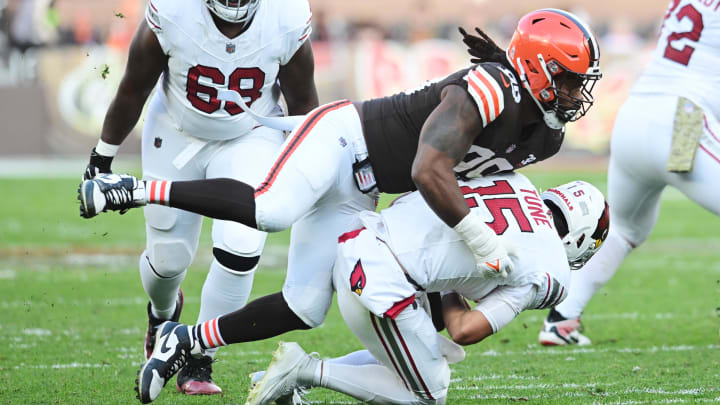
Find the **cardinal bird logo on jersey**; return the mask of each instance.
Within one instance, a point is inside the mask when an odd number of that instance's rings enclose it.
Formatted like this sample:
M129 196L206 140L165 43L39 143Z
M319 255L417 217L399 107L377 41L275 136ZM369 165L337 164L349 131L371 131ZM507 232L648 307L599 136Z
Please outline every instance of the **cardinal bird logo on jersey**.
M354 292L359 296L361 295L364 288L366 284L366 276L362 267L361 261L359 259L351 272L350 279L350 289Z

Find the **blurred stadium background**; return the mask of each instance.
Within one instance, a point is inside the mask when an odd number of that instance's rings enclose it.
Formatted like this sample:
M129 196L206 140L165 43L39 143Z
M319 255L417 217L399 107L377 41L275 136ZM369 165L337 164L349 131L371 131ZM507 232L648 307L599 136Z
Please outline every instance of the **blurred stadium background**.
M570 127L563 155L567 157L581 152L585 163L588 156L601 157L606 154L610 130L617 109L652 48L664 9L663 1L547 1L497 2L486 0L456 0L449 3L442 0L349 1L311 0L314 16L313 45L316 63L316 77L321 103L341 98L362 99L391 94L454 71L468 63L468 57L457 33L457 26L469 28L479 26L486 30L502 45L507 44L519 16L536 8L555 7L568 9L589 20L601 40L602 66L605 76L595 94L598 102L587 117ZM50 159L84 158L98 137L105 112L123 72L127 49L133 33L144 12L145 0L96 1L86 0L0 0L0 123L0 157L6 164L0 165L0 175L19 169L19 165L7 164L7 159ZM120 160L139 154L139 130L122 147ZM46 164L37 168L55 170L56 166Z
M137 273L137 256L144 244L143 214L139 209L121 217L112 213L87 222L78 218L75 190L90 150L97 141L105 112L123 72L128 44L143 15L145 0L0 0L0 379L0 403L132 403L134 374L141 362L140 345L144 334L146 298ZM531 401L537 403L614 403L618 404L720 402L718 341L720 282L719 219L687 201L680 193L670 190L664 194L662 215L651 239L629 258L615 278L591 301L584 323L595 344L589 348L539 348L536 338L544 313L534 311L523 315L499 335L468 349L468 359L453 368L453 384L448 403ZM310 0L314 14L313 44L321 103L340 98L363 99L392 93L456 70L469 62L455 27L483 27L501 45L506 45L519 16L541 7L565 8L589 20L601 40L603 77L595 93L597 104L582 121L568 126L569 135L559 155L524 171L542 188L581 177L604 189L608 144L615 114L652 50L667 2L663 0L548 1L432 0ZM215 378L226 391L226 397L186 398L168 391L159 403L242 403L248 382L247 373L265 367L278 339L231 347L220 354ZM296 332L282 337L327 355L340 355L360 347L334 310L318 332ZM253 298L278 290L283 283L287 234L271 235L256 278ZM196 319L201 287L208 269L210 240L206 224L197 257L183 285L187 300L182 320L191 323ZM138 129L122 146L114 169L140 174ZM313 401L350 403L340 395L318 392L311 395Z

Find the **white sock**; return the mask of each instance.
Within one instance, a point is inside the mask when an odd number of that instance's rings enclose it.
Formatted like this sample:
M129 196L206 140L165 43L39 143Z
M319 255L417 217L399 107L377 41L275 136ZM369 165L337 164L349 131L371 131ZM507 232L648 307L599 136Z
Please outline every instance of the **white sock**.
M208 275L202 289L200 310L197 323L200 323L237 310L243 307L248 301L252 288L255 270L257 266L251 271L241 273L237 272L230 272L215 259L213 259ZM218 349L210 349L206 351L207 355L213 356Z
M178 291L187 271L185 271L171 278L164 278L155 273L147 257L147 253L144 251L139 260L139 265L141 280L145 291L151 302L151 309L154 316L160 319L169 319L175 311Z
M571 279L568 296L562 303L554 308L567 319L580 317L588 303L594 294L611 279L624 259L632 249L631 245L620 235L613 232L612 227L609 235L597 253L579 270L571 272Z
M380 364L373 356L368 350L359 350L340 357L325 360L326 363L342 364L349 365L359 365Z
M299 372L298 381L301 385L310 386L321 386L345 394L361 401L376 404L415 404L422 403L420 398L406 388L400 378L384 366L375 364L359 366L325 362L317 365L322 368L321 378L319 384L310 380L315 378L310 377L308 372Z

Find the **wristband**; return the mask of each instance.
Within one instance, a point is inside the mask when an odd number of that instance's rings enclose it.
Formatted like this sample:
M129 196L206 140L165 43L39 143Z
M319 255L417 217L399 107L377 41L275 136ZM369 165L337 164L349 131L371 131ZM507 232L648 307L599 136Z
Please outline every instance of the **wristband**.
M96 147L95 148L95 152L99 155L106 157L113 157L116 155L120 145L114 145L107 143L100 139Z
M482 219L481 217L470 212L453 228L468 245L475 255L484 256L490 255L494 252L499 242L495 233Z

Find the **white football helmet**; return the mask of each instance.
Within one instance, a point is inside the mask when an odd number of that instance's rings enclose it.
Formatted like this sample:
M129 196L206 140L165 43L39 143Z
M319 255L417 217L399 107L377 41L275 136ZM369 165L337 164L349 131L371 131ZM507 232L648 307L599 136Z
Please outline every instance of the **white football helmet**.
M607 203L602 193L595 186L583 181L575 181L544 191L540 196L552 212L559 211L566 224L566 230L558 225L558 230L565 248L571 268L575 270L581 268L599 248L607 236L609 228L609 212Z
M241 23L245 25L249 23L257 10L260 0L205 0L206 5L213 14L225 21L233 23Z

